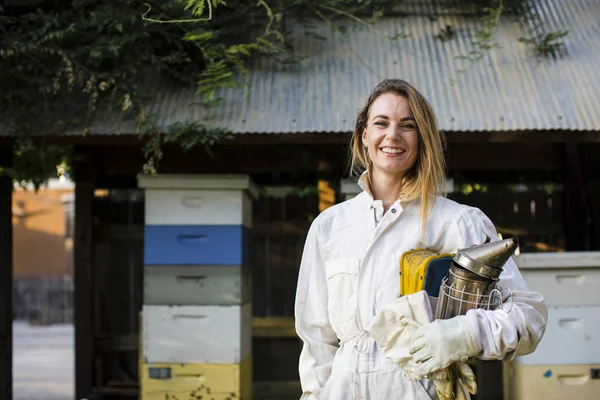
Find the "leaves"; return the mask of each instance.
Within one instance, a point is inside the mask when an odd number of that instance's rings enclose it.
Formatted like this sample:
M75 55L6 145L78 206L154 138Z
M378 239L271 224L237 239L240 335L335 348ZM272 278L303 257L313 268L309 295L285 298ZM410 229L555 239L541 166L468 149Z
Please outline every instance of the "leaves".
M137 0L77 0L72 1L39 2L38 8L3 5L0 23L0 115L10 115L14 133L25 139L31 135L62 134L67 131L87 132L94 121L102 115L135 119L140 135L156 138L147 159L160 160L160 145L166 141L177 140L185 146L210 145L221 135L212 136L212 130L191 122L191 126L161 127L154 121L161 116L148 116L145 111L154 99L156 76L167 77L175 84L186 86L195 85L203 105L207 107L218 105L225 90L249 88L251 66L257 59L266 57L282 63L297 63L301 57L295 53L288 36L290 24L305 27L305 34L320 40L327 40L316 21L326 21L334 32L344 35L353 26L372 30L378 19L385 17L387 9L398 5L395 0L146 0L148 5ZM482 26L474 35L473 49L462 57L469 63L479 61L485 53L499 46L494 40L494 32L501 15L524 15L531 26L531 36L520 40L535 47L539 53L548 54L558 49L566 31L542 32L541 24L528 0L458 0L454 6L479 13ZM450 26L440 30L440 40L452 41L454 32ZM386 37L393 42L410 36L402 31ZM25 152L31 156L36 152Z
M569 31L567 30L558 30L560 31L544 32L528 38L522 37L518 39L521 42L531 45L536 53L541 56L555 56L565 47L562 39L568 35Z

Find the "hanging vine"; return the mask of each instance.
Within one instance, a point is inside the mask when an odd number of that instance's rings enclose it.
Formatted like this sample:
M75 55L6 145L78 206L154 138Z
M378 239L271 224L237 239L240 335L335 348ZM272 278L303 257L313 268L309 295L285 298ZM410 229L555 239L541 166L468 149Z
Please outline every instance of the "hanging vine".
M322 38L312 21L323 20L339 34L344 34L350 25L358 24L376 30L374 23L402 2L391 0L170 0L165 1L149 0L144 3L137 0L36 0L0 5L0 115L5 116L0 125L4 131L17 137L16 155L23 158L22 174L14 172L15 179L28 175L39 182L52 175L56 164L68 159L68 148L57 149L31 137L71 134L88 135L92 126L96 134L115 129L113 125L130 126L129 131L112 133L136 133L143 139L148 172L156 171L162 156L162 146L167 143L180 143L184 149L199 145L209 149L220 140L231 137L225 130L210 128L197 121L181 121L170 126L158 123L162 117L151 110L157 76L167 76L172 84L184 88L195 86L203 107L217 106L222 100L219 95L223 90L249 88L250 64L256 58L269 57L282 62L296 62L288 38L289 22L301 23L310 35ZM546 32L537 23L535 9L525 0L465 0L452 3L472 9L474 4L480 14L481 28L474 33L473 50L463 57L471 64L481 60L486 52L501 45L494 38L495 29L503 15L517 15L530 27L531 36L520 40L537 48L539 54L550 54L559 49L566 32ZM33 168L39 160L26 160L42 153L48 168ZM401 40L409 35L398 33L387 40ZM443 40L452 40L452 29L447 29Z

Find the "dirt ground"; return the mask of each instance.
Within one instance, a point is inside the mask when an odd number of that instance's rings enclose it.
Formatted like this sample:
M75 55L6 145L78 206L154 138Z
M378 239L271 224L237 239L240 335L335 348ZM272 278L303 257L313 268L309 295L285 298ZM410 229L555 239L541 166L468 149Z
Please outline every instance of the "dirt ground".
M30 326L27 322L15 321L13 325L13 400L73 400L74 396L74 331L72 325Z

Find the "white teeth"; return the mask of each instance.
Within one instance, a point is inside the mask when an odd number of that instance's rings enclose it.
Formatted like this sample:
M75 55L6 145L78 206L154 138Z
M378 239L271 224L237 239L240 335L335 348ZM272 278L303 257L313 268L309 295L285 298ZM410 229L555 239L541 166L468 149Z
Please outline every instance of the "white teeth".
M403 153L404 151L405 150L394 148L382 148L381 150L386 153L395 154Z

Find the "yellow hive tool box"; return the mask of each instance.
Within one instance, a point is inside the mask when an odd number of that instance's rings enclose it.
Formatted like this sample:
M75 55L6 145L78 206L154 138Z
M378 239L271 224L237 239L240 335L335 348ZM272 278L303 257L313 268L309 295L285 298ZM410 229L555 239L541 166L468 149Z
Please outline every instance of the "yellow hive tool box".
M442 280L448 274L454 255L445 253L438 253L430 249L413 249L402 254L400 261L400 293L402 297L423 290L427 292L429 296L438 297Z

